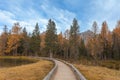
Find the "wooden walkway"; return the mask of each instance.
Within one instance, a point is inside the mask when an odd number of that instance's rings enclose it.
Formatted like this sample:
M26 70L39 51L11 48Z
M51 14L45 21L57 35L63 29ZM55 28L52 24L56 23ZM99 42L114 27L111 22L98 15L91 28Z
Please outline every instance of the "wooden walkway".
M56 62L58 66L57 70L55 74L51 80L77 80L75 75L72 71L69 66L60 61L55 60L57 61Z

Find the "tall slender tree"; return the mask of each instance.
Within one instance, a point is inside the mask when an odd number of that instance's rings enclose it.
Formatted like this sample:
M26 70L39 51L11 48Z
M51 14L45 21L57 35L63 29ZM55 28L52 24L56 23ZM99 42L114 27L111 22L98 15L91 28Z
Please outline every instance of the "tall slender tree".
M99 53L100 46L99 48L100 44L99 46L98 35L98 26L96 21L94 21L92 27L93 37L89 38L90 42L89 44L91 44L91 48L90 46L91 50L91 52L90 52L94 59L97 59L97 56Z
M38 23L36 23L35 28L33 31L31 39L31 49L32 53L35 53L33 54L37 56L40 55L40 45L41 41L40 36L40 32Z
M94 34L94 37L96 37L98 32L98 26L96 21L94 21L92 26L92 30Z
M64 56L65 59L68 59L70 56L70 52L69 39L70 34L68 33L71 32L67 29L64 34L63 43Z
M73 22L72 26L71 24L70 33L70 39L69 37L71 48L71 49L70 53L71 51L70 56L73 57L74 55L74 58L78 58L79 52L78 46L79 36L80 36L79 33L79 26L77 21L74 17Z
M113 31L113 54L110 56L113 57L115 59L120 60L120 21L118 21L118 22L115 29Z
M8 32L6 24L3 29L3 32L0 37L0 55L5 55L7 47L8 36Z
M101 51L101 58L103 59L107 59L107 56L106 56L108 53L107 48L108 50L108 41L107 37L109 32L107 22L105 20L102 24L102 28L101 31L100 36L101 48L102 46Z
M58 42L57 39L57 32L55 31L57 31L55 22L50 19L48 22L46 33L45 38L45 46L49 53L50 53L50 57L52 57L53 53L55 53L56 49L56 46Z
M22 35L21 46L20 48L22 49L22 54L26 56L28 55L30 46L30 42L28 34L26 28L24 27L22 31Z

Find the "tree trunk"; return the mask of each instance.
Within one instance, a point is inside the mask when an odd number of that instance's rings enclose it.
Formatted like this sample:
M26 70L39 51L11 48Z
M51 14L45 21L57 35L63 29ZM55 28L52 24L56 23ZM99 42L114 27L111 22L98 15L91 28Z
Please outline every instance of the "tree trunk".
M50 53L50 58L54 57L53 56L53 54L51 50L49 51Z

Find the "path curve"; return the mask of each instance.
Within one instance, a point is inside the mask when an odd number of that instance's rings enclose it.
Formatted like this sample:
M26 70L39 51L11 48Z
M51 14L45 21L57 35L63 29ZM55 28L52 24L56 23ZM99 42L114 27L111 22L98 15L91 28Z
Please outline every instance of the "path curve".
M55 61L58 66L58 67L55 74L54 75L51 80L77 80L75 74L74 73L69 66L62 62L57 60L55 60Z

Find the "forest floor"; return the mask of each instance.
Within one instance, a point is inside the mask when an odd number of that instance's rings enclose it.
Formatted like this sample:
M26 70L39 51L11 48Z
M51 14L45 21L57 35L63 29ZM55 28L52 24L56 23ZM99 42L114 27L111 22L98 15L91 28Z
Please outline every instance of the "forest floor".
M43 79L47 74L53 67L54 66L53 62L45 60L39 60L38 62L25 65L18 66L14 67L4 68L0 68L0 80L43 80Z

